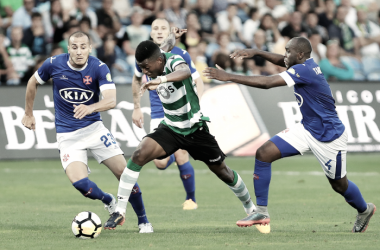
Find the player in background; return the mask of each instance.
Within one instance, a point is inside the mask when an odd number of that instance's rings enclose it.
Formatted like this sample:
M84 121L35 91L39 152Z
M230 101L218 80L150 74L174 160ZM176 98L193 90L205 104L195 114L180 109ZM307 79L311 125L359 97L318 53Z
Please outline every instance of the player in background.
M180 174L181 179L186 192L186 199L183 205L183 210L192 210L198 207L195 197L195 181L194 170L189 160L189 155L186 150L179 149L177 152L162 160L154 159L154 163L159 170L164 170L176 161ZM154 20L151 26L152 30L150 35L154 43L161 47L164 51L181 56L187 63L191 71L192 78L196 85L196 88L199 98L203 92L203 82L199 74L196 70L187 51L186 51L174 46L169 47L163 46L171 31L169 23L166 19L159 19ZM141 68L136 64L135 69L135 73L133 78L132 85L134 104L134 110L132 114L133 123L140 128L142 128L144 120L140 107L140 90L143 74ZM158 127L160 123L164 118L164 111L159 97L156 91L149 91L150 102L151 106L151 115L150 130L151 132ZM178 33L178 37L183 34L182 33Z
M118 202L116 210L105 224L105 229L113 229L124 223L127 203L133 185L137 180L143 166L152 160L165 158L175 152L180 148L187 150L193 158L204 162L212 172L228 186L240 200L246 213L250 214L255 208L248 191L241 177L224 163L225 156L214 137L210 134L206 122L210 120L203 115L200 109L199 100L191 75L190 69L182 57L169 53L161 53L160 48L151 41L144 41L137 46L135 57L138 65L149 78L154 79L144 84L141 88L143 90L148 89L157 91L164 108L165 116L159 127L145 137L143 139L133 154L121 176L118 191Z
M268 76L243 76L227 73L221 69L207 68L203 74L210 79L215 79L223 81L231 81L256 88L267 89L283 86L294 87L295 95L303 117L302 121L294 126L279 133L270 139L257 150L254 174L254 185L257 204L257 209L247 217L237 222L238 226L244 227L256 224L270 224L270 219L267 207L269 187L271 176L271 163L281 158L297 155L310 151L316 156L334 191L342 195L349 204L359 212L352 232L363 232L367 229L370 219L377 209L374 204L365 202L359 189L352 181L348 180L346 173L347 133L343 124L339 118L335 109L335 102L329 85L319 67L310 56L312 49L310 42L306 38L298 37L292 39L287 43L285 56L255 49L245 49L231 53L231 58L236 59L250 58L254 56L259 56L277 65L288 68L278 75Z
M43 84L51 78L53 79L53 90L55 113L55 122L58 146L60 153L61 162L66 174L74 187L86 197L95 200L101 200L111 215L116 209L116 200L113 195L102 191L97 185L88 178L90 170L87 164L87 148L91 151L95 159L108 167L118 180L127 164L121 150L110 132L103 124L99 112L114 108L116 104L116 89L111 77L109 69L105 64L96 58L89 55L92 49L88 35L82 32L75 32L69 36L68 53L48 58L29 80L26 91L26 97L25 114L21 123L26 127L34 130L36 125L33 113L33 107L38 85ZM134 183L132 195L129 200L138 218L139 233L153 233L153 228L147 219L140 189L137 183ZM98 99L101 91L103 99Z

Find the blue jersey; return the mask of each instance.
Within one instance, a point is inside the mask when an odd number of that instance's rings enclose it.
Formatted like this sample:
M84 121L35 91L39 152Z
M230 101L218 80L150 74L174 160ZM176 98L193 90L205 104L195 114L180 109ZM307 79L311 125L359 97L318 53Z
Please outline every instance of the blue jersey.
M115 85L112 80L109 68L97 58L90 56L85 66L80 69L73 68L69 63L69 54L61 54L47 59L39 69L35 73L35 77L40 84L43 84L51 78L53 81L53 94L55 109L55 124L57 133L62 133L71 132L88 126L97 121L101 121L101 117L99 112L88 115L81 119L74 118L73 105L81 105L79 104L90 105L99 102L99 95L101 91L108 89L115 89Z
M153 119L160 118L164 118L164 111L162 105L162 104L156 91L149 91L149 95L151 107L151 118ZM178 55L182 57L186 62L191 70L192 78L194 80L200 77L199 73L196 71L195 66L192 62L188 52L177 47L174 47L170 53ZM135 75L138 77L142 77L143 75L142 71L139 66L135 62Z
M319 141L324 142L330 142L340 137L346 128L338 117L335 107L335 101L328 83L327 82L319 67L312 58L308 58L304 64L298 64L293 66L286 71L281 73L280 75L286 82L289 87L294 86L294 92L301 112L303 116L302 123L305 129L310 132L313 137Z

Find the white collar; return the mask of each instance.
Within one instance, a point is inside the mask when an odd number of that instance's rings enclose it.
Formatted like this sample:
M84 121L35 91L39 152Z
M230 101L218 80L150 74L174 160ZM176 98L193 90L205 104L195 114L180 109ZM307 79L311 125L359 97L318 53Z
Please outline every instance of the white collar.
M77 71L81 71L85 69L86 68L88 64L88 59L86 63L82 68L79 69L72 66L69 61L67 61L67 65L73 70Z

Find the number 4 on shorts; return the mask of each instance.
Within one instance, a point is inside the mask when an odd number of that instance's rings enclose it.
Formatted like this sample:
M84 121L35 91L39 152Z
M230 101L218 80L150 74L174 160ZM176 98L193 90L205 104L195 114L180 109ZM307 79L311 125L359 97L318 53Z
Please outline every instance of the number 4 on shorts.
M331 168L330 162L333 160L329 160L326 164L325 162L325 166L328 167L328 170L332 169Z

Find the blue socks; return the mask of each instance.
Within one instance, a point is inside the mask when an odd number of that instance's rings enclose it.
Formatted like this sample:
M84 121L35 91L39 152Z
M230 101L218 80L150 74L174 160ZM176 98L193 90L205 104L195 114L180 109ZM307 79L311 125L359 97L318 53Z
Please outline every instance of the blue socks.
M186 200L191 199L195 202L196 202L195 197L195 183L194 170L190 162L191 161L189 161L182 165L178 165L178 168L180 172L180 176L183 183L183 185L187 194L186 199Z
M170 155L169 162L168 160L167 164L165 168L157 168L160 170L165 170L167 168L176 160L174 154Z
M343 195L345 199L347 202L348 203L360 213L363 213L367 208L367 204L363 198L361 193L359 189L356 185L356 184L349 180L348 181L348 187L344 194Z
M255 191L257 205L260 206L267 206L268 202L269 186L271 178L271 163L263 162L260 161L256 159L255 162L254 178L253 179Z
M129 198L129 202L130 202L138 218L138 224L145 223L149 223L145 212L145 208L142 197L142 194L138 184L136 183L134 187L133 186L132 191Z
M78 181L73 183L73 186L79 191L86 197L95 200L101 200L103 203L108 204L112 201L112 197L108 194L103 192L97 185L86 177Z

